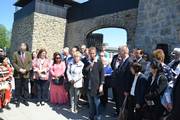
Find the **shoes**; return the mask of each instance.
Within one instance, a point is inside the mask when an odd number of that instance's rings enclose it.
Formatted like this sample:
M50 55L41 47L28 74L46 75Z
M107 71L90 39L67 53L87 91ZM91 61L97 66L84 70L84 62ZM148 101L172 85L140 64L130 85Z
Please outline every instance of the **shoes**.
M41 105L39 101L38 103L37 101L36 106L40 106Z
M25 106L29 106L29 103L27 101L23 101L23 103Z
M16 108L20 107L20 102L17 102L16 104Z
M115 118L119 116L119 112L114 112L116 113L113 113L112 117L116 117Z
M4 120L4 119L0 117L0 120Z
M72 109L71 107L71 112L75 114L79 112L78 111L77 109Z
M42 100L41 105L44 106L45 104L44 100L43 102Z
M7 110L11 110L11 107L7 104L5 107Z
M3 113L3 109L1 107L0 109L0 113Z

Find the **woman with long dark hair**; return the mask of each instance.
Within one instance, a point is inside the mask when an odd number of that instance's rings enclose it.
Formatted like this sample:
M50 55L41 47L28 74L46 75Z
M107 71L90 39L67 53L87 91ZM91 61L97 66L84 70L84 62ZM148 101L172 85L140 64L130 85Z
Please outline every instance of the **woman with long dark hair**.
M64 87L64 75L66 67L65 62L63 62L61 57L60 53L56 52L53 57L53 62L54 62L50 69L50 77L51 75L50 80L50 102L53 104L64 104L68 102L68 94ZM59 81L60 82L55 82L55 81Z

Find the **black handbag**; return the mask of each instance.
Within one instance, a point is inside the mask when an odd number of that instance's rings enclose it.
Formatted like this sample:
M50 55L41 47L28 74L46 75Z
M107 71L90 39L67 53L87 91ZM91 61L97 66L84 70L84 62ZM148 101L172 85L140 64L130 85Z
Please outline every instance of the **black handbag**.
M71 82L67 81L64 83L64 87L66 91L70 91L69 90L71 86Z
M56 85L63 85L64 81L64 76L61 76L55 79L53 79L53 83Z

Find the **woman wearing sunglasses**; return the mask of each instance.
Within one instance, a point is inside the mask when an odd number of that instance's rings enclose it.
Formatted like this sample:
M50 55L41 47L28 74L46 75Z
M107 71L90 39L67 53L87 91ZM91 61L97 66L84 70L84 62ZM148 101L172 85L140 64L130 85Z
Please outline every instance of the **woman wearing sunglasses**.
M57 104L64 104L68 102L68 94L64 87L64 75L66 67L65 62L63 62L61 57L60 53L56 52L55 54L54 52L53 60L54 62L50 69L50 77L51 75L50 80L51 78L50 87L50 101L51 103L56 105Z

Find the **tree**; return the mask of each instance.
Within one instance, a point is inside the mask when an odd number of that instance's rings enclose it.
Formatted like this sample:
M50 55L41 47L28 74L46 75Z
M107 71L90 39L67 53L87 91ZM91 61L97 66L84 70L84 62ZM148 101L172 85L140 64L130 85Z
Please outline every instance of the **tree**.
M0 24L0 48L5 48L3 47L9 48L10 46L10 33L6 28L5 26Z

